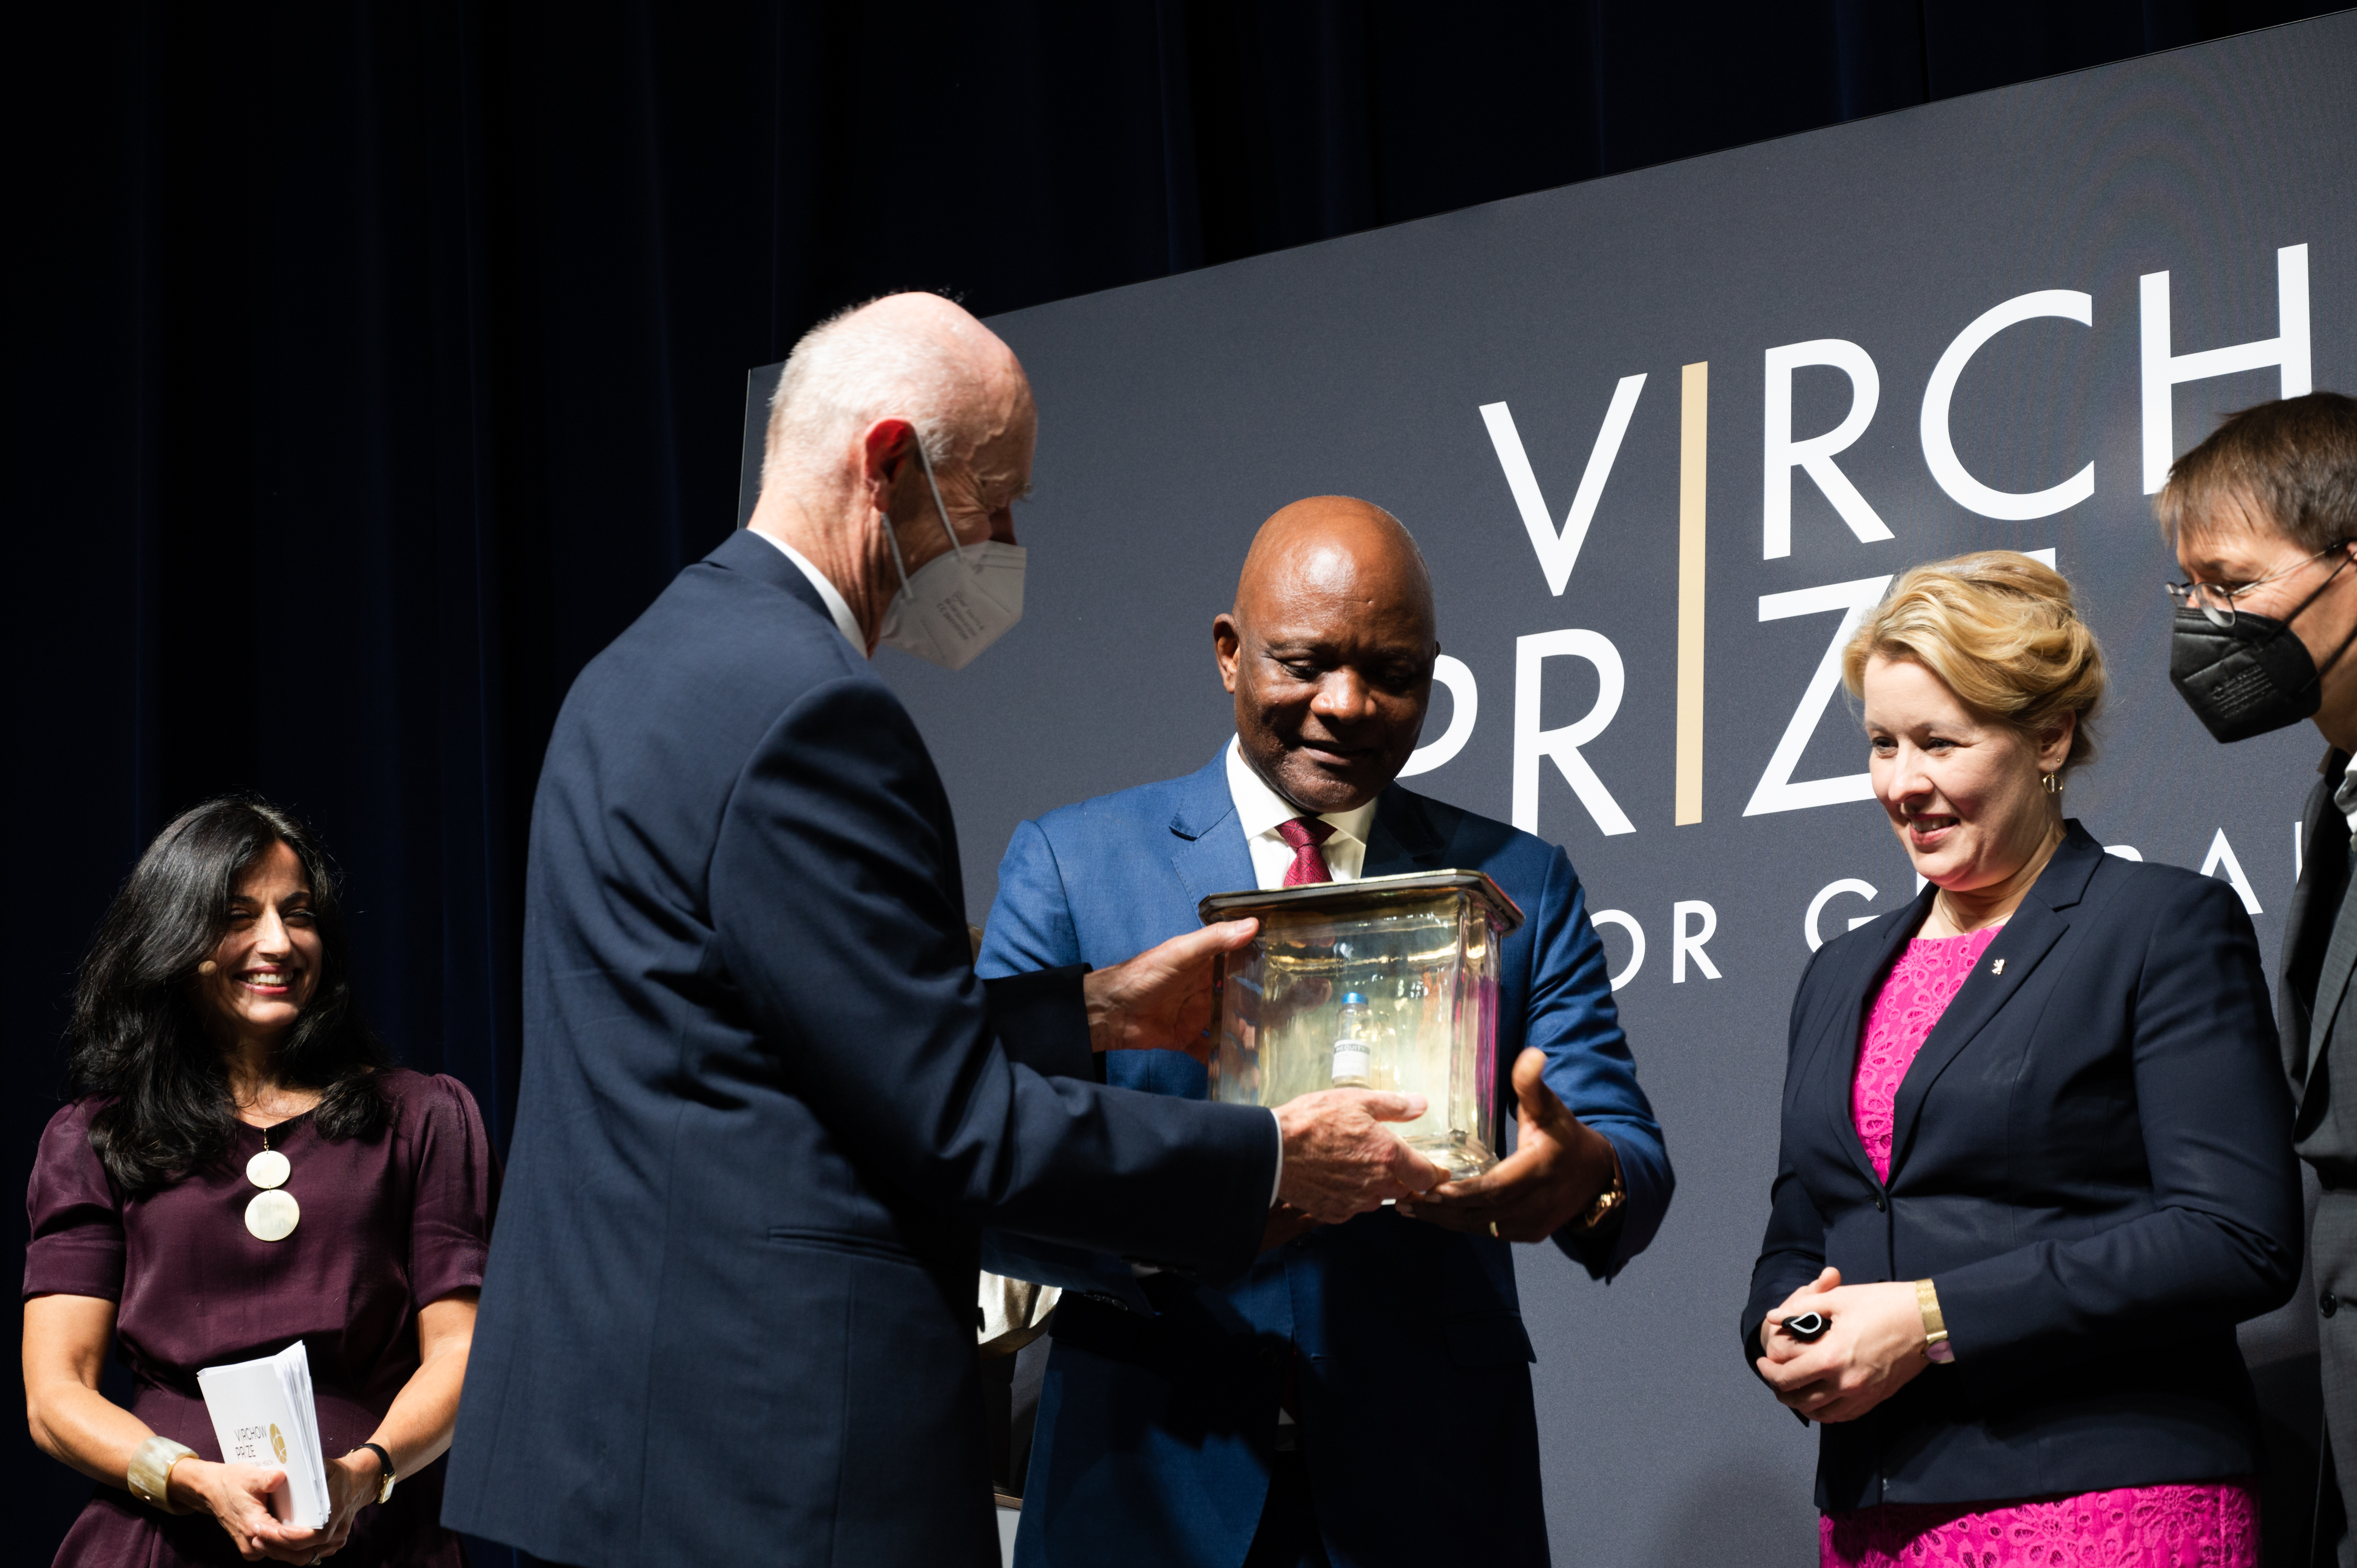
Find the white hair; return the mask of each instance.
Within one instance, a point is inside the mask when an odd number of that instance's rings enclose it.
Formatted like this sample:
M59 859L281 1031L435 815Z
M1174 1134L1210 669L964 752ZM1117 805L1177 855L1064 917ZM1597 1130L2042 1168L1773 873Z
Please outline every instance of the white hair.
M778 474L827 466L841 457L846 445L878 419L898 417L910 422L928 458L937 467L963 461L979 446L991 413L991 376L974 342L953 325L890 320L870 302L828 317L802 336L786 362L773 397L765 441L763 486Z

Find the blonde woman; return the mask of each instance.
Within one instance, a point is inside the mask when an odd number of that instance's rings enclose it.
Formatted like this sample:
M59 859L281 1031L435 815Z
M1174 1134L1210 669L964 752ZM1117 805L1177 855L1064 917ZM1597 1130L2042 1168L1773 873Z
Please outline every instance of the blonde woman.
M1805 971L1792 1011L1780 1165L1742 1329L1752 1365L1782 1403L1822 1426L1816 1493L1827 1568L1951 1563L2256 1564L2258 1418L2233 1326L2287 1300L2299 1271L2300 1195L2263 968L2250 920L2228 886L2181 869L2112 857L2062 807L2069 777L2094 755L2090 723L2104 692L2103 660L2061 575L2020 553L1987 551L1908 572L1845 650L1845 682L1862 703L1875 795L1926 886L1910 905L1823 946Z

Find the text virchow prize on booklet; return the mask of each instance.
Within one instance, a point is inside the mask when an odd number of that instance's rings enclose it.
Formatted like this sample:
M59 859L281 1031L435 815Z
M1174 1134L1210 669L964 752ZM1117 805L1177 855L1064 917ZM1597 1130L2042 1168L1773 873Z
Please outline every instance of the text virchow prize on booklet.
M325 1528L328 1519L328 1499L306 1347L299 1340L275 1356L225 1367L201 1369L197 1377L225 1462L283 1467L286 1478L271 1495L273 1514L283 1522L308 1529Z

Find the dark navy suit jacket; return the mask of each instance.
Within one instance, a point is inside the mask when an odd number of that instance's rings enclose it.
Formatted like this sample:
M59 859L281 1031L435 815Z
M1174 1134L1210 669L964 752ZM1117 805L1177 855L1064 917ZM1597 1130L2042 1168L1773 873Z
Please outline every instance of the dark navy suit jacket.
M1239 1281L1146 1280L1152 1316L1068 1295L1057 1313L1018 1534L1017 1563L1034 1568L1120 1562L1133 1568L1240 1563L1262 1513L1285 1368L1298 1347L1298 1411L1322 1530L1335 1563L1544 1563L1547 1547L1528 1364L1535 1359L1519 1311L1511 1247L1379 1210L1263 1255ZM1562 1248L1598 1277L1612 1274L1653 1238L1674 1186L1659 1128L1635 1077L1580 886L1563 851L1518 830L1394 787L1380 796L1362 870L1366 876L1450 868L1486 870L1527 915L1502 950L1498 1083L1510 1097L1511 1065L1526 1044L1548 1052L1547 1080L1570 1109L1616 1144L1630 1195L1621 1224L1598 1240L1558 1236ZM1222 751L1197 774L1069 806L1019 827L1006 855L978 967L988 975L1079 962L1096 963L1199 926L1198 899L1257 885L1229 791ZM1191 1100L1206 1094L1206 1069L1184 1055L1157 1051L1108 1058L1112 1079ZM1010 1273L1121 1291L1071 1260L996 1235L996 1267Z
M2290 1110L2253 926L2231 887L2186 870L2111 857L2073 821L2064 843L1976 965L1914 1058L1897 1095L1889 1180L1878 1181L1851 1121L1850 1094L1865 1009L1893 961L1929 912L1935 891L1822 947L1805 970L1792 1012L1781 1159L1766 1236L1740 1327L1750 1357L1763 1316L1831 1262L1847 1283L1933 1279L1954 1351L1863 1419L1822 1428L1817 1506L2004 1499L2255 1474L2260 1465L2257 1412L2233 1326L2287 1301L2299 1275L2302 1193L2290 1149Z
M1257 1248L1277 1153L1265 1111L1183 1104L1095 1083L1075 970L985 987L973 974L951 809L909 715L836 630L810 584L770 542L742 532L680 576L575 682L551 739L535 806L529 865L521 1112L453 1448L445 1520L587 1568L755 1562L866 1568L996 1563L974 1340L978 1227L996 1220L1072 1245L1240 1270Z

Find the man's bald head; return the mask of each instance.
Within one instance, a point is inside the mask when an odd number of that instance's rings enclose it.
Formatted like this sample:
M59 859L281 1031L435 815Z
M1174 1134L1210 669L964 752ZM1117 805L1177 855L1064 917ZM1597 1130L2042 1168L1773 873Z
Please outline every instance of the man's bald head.
M1028 490L1037 419L1028 381L1010 349L961 306L939 295L911 293L887 296L830 318L803 336L786 363L770 409L760 495L748 526L792 548L840 591L872 652L892 599L907 580L957 544L1016 543L1012 506Z
M879 419L909 420L936 466L962 463L994 440L1031 425L1034 416L1028 382L1011 349L959 305L934 294L907 293L887 296L839 314L806 332L789 358L773 398L765 443L764 485L783 472L832 468L847 445Z
M1412 538L1397 519L1373 503L1329 495L1296 501L1266 520L1246 556L1232 611L1215 618L1213 632L1224 684L1235 697L1237 731L1243 756L1266 782L1307 813L1324 814L1351 810L1372 799L1395 778L1418 740L1438 648L1430 575Z
M1428 632L1435 621L1429 572L1409 532L1393 514L1371 502L1343 496L1318 496L1293 502L1272 515L1256 533L1239 577L1234 613L1249 616L1248 603L1318 591L1384 596L1418 607Z

